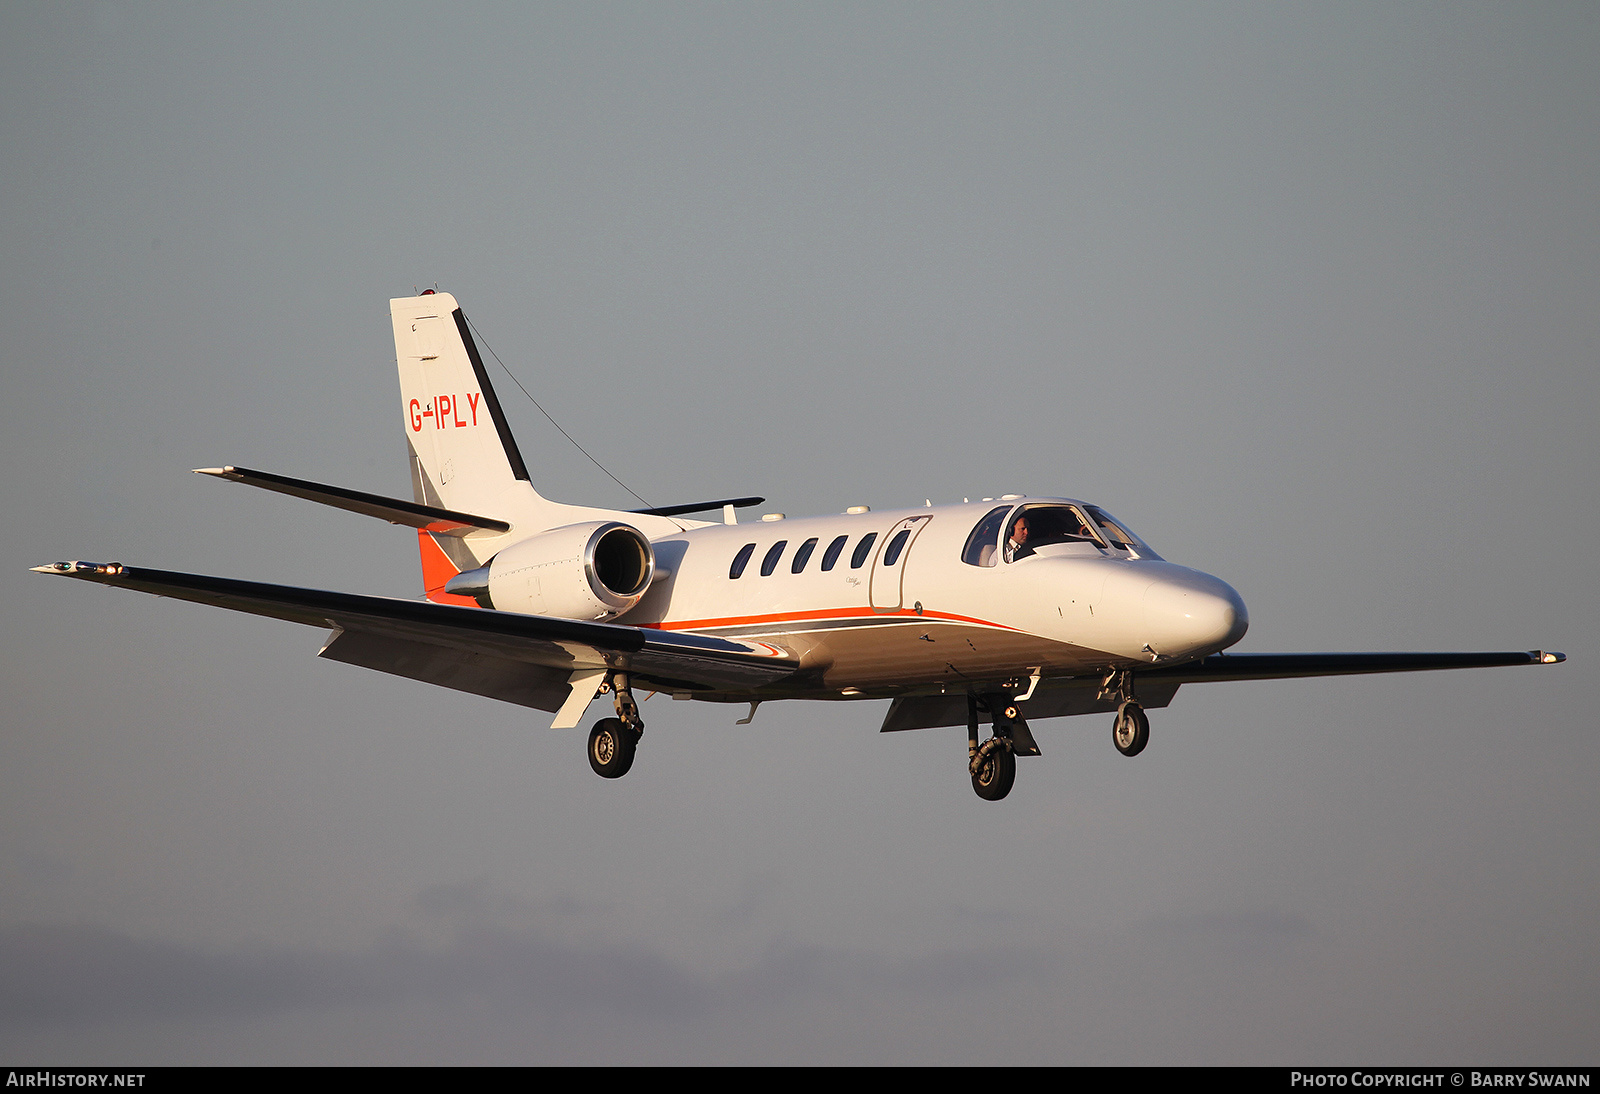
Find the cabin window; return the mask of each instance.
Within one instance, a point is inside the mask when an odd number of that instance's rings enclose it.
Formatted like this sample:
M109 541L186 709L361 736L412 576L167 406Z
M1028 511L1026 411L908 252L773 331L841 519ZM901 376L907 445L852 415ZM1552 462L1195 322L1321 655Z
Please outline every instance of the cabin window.
M782 554L787 544L787 540L780 540L771 547L766 554L761 565L761 577L769 576L773 573Z
M997 542L1004 518L1010 507L1002 506L992 510L979 521L969 536L962 553L962 561L970 565L985 567L994 567L997 557Z
M742 547L733 560L729 572L730 579L736 579L740 577L752 556L756 546L756 543L749 543Z
M802 572L813 552L818 542L817 538L813 537L805 541L797 551L791 567L791 573L798 574Z
M869 555L877 536L877 532L870 532L864 536L853 552L851 562L851 569L860 569Z
M820 569L824 571L831 571L848 539L848 535L840 535L832 541L824 553Z
M884 552L883 561L883 566L893 566L898 560L911 534L911 529L903 529L891 539Z

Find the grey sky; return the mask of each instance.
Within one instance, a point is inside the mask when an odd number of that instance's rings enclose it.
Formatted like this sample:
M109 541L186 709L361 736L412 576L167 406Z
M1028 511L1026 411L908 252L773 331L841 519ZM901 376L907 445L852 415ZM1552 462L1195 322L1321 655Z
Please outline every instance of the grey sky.
M0 743L0 1055L37 1062L1593 1062L1600 984L1599 731L1590 696L1600 342L1600 10L1582 4L842 5L113 5L8 5L0 14L0 247L6 708ZM966 782L961 730L877 736L884 704L773 705L739 728L741 709L651 700L638 765L615 785L591 776L577 731L550 732L536 713L316 659L319 631L28 574L37 562L84 557L397 596L419 591L414 539L383 524L188 474L228 462L403 496L408 491L386 300L436 282L456 295L493 350L592 453L653 504L757 492L791 515L1026 491L1103 503L1170 558L1229 580L1251 608L1246 650L1561 648L1562 668L1185 688L1134 763L1112 750L1109 716L1047 722L1006 803L979 802ZM563 500L631 504L502 378L499 387L540 490Z

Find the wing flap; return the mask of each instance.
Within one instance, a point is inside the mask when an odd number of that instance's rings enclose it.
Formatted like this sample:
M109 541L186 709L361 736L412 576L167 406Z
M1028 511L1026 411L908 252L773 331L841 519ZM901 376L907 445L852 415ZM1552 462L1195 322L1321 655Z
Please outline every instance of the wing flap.
M363 632L413 646L420 644L571 673L582 668L616 668L667 689L747 691L782 680L797 671L799 663L773 647L752 645L699 634L587 622L393 598L360 595L110 564L65 561L35 570L308 625Z
M396 635L354 629L338 632L319 653L321 657L519 705L553 712L561 707L569 695L568 673L485 651L446 646Z

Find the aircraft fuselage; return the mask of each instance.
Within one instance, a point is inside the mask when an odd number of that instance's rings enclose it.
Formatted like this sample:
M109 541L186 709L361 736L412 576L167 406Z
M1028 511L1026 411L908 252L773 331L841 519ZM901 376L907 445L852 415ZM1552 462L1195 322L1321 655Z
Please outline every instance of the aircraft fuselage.
M964 549L985 516L1003 508L1002 533L1018 512L1072 506L1080 514L1089 508L1062 498L1017 498L960 505L699 527L653 541L659 566L666 572L638 605L618 622L716 635L778 646L811 670L807 683L845 692L878 693L1015 676L1019 665L1054 677L1202 658L1237 642L1247 627L1246 608L1235 590L1216 578L1160 559L1142 543L1123 547L1104 537L1053 543L1008 561L1002 544L992 543L987 566L963 560Z

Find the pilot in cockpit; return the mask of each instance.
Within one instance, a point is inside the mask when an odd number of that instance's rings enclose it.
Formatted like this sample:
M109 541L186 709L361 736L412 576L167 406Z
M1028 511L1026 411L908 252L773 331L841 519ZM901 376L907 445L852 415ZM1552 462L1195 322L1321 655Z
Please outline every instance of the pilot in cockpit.
M1004 554L1005 560L1009 563L1028 556L1034 553L1033 548L1027 546L1029 534L1028 522L1025 515L1019 515L1013 522L1005 546Z
M1063 505L1031 506L1013 518L1003 548L1003 557L1009 564L1034 555L1042 548L1058 544L1086 542L1092 544L1099 543L1098 538L1075 507Z

